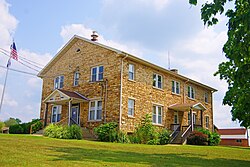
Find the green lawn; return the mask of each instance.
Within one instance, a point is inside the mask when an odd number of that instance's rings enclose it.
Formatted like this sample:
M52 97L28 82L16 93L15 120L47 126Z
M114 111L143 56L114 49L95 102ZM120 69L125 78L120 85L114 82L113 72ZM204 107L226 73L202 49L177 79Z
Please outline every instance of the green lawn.
M131 144L107 143L82 140L70 140L52 139L38 136L22 135L12 135L0 134L0 166L238 166L243 167L250 166L250 148L230 147L192 146L187 145L183 146L174 145L158 146L143 145Z

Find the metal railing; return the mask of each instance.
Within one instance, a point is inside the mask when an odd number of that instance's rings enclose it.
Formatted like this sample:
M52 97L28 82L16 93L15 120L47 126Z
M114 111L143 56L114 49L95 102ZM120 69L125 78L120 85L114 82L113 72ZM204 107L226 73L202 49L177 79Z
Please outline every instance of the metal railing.
M170 143L172 143L178 135L180 131L180 125L178 124L179 125L175 124L174 123L173 130L173 131L170 135L171 138ZM172 126L172 125L171 124L171 126Z
M183 133L181 137L181 142L184 143L189 135L192 131L191 125L189 125L185 131Z

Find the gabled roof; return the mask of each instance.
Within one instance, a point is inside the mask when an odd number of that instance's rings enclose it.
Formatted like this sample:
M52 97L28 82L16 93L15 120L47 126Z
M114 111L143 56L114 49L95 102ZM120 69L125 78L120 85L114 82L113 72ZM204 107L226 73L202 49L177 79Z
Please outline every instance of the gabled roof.
M245 135L246 133L246 129L244 128L233 128L229 129L218 129L218 133L221 135Z
M60 89L56 89L48 96L47 96L43 102L48 103L55 103L67 101L71 100L80 101L89 101L89 99L79 93L75 91L74 92L70 91L68 91Z
M145 65L153 68L157 70L162 71L171 75L189 82L200 86L205 88L213 92L217 91L217 90L211 87L181 75L154 64L137 57L125 52L118 49L113 48L103 44L96 42L94 42L86 38L76 35L74 35L64 46L42 70L38 73L38 77L43 77L44 73L46 73L50 68L72 45L74 45L77 40L82 40L89 43L96 45L101 47L115 52L121 56L123 57L127 57L127 58Z
M193 103L189 103L179 104L175 104L168 107L170 109L172 109L178 111L189 111L190 109L198 111L201 110L203 111L206 110L206 107L200 103L195 102Z

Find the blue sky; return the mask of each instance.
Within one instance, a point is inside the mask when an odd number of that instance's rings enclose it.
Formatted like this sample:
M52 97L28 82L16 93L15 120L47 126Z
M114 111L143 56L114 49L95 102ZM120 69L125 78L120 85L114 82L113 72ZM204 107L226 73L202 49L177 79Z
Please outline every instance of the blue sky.
M0 41L0 47L8 49L14 36L19 54L24 57L39 63L45 65L70 38L75 34L89 38L93 29L99 32L99 42L125 51L166 68L168 67L168 54L169 52L171 63L171 68L175 68L179 69L179 73L186 76L218 89L214 96L214 123L219 127L231 127L240 126L235 122L231 121L230 107L226 106L222 106L222 100L227 87L227 83L212 75L217 69L218 64L225 59L221 49L227 38L226 34L227 30L226 23L227 19L223 16L219 16L220 24L210 28L207 28L200 19L200 7L189 6L188 1L178 0L106 0L93 1L81 0L52 0L35 1L27 0L23 1L13 0L0 0L0 32L1 36ZM0 114L0 120L4 120L10 117L18 117L24 122L29 121L33 118L38 118L40 107L42 82L40 78L11 71L8 76L6 91L3 108ZM12 60L12 68L34 73L38 73L27 68ZM6 70L0 67L0 91L2 92L5 74ZM0 65L6 65L7 59L4 55L0 53Z

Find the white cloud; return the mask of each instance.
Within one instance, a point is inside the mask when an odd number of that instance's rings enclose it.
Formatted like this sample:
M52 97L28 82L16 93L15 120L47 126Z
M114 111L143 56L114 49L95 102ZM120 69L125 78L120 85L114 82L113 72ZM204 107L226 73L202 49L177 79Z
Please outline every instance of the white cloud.
M65 43L76 34L77 35L90 39L93 31L93 29L88 28L83 24L70 24L72 25L67 25L63 26L61 31L60 34L63 39L64 43ZM132 48L118 42L112 41L114 40L108 40L106 39L101 35L99 33L98 42L111 47L124 51L137 56L140 57L142 56L142 51L134 47L135 48Z
M5 91L4 95L3 104L5 106L13 107L18 106L18 102L14 99L12 98L10 94L9 94ZM0 85L0 98L2 98L3 89L3 85Z
M225 31L219 32L221 33L216 33L213 28L205 28L193 37L185 42L184 43L184 48L198 54L210 54L215 52L216 51L221 50L222 53L222 47L225 42L226 42L227 38L227 32Z
M0 0L0 31L1 37L0 42L0 46L5 48L5 49L9 47L12 39L12 36L17 26L18 22L16 18L9 13L9 7L10 5L4 0Z

